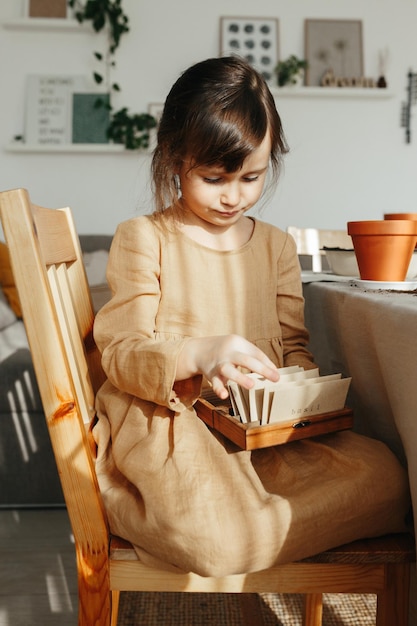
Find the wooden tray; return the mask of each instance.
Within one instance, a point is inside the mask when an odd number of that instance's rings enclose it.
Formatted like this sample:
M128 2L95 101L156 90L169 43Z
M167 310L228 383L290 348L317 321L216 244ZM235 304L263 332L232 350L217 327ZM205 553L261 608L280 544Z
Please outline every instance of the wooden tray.
M316 415L303 419L291 419L287 421L272 424L262 425L258 422L244 423L229 414L229 407L224 404L216 406L206 399L199 398L194 406L199 417L210 427L215 429L232 441L240 448L246 450L252 450L282 444L292 441L338 431L353 428L353 410L347 407L337 411Z

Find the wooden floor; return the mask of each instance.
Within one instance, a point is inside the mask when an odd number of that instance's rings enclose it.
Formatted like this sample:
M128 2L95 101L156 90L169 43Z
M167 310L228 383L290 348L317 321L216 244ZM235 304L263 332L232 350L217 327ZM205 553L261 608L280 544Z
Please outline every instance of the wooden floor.
M77 603L75 553L68 517L65 509L46 509L40 510L0 510L0 626L77 626Z

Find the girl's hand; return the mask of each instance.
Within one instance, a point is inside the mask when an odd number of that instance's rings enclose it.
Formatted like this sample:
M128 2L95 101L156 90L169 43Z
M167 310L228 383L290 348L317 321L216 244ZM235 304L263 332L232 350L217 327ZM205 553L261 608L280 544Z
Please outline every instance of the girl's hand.
M201 338L191 338L185 345L179 359L177 369L177 379L181 380L197 374L202 374L212 386L214 392L223 400L228 397L227 381L232 380L245 388L250 389L254 383L252 379L240 371L239 367L258 374L275 383L279 378L277 367L259 348L239 335L227 335Z

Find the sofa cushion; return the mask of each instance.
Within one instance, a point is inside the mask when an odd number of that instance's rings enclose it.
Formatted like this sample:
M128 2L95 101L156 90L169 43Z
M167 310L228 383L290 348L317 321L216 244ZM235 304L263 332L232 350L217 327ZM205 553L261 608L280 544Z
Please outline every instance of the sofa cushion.
M109 287L107 283L100 285L95 285L90 287L90 291L92 299L93 307L94 312L97 313L99 309L110 300L111 296L111 292Z
M24 325L21 319L16 321L0 331L0 363L1 363L17 350L24 349L28 349L28 341ZM2 387L0 385L0 392Z
M83 254L83 259L88 281L90 286L106 284L106 273L108 258L108 250L95 250L97 251L85 252Z
M0 331L6 328L15 322L16 322L17 318L11 307L9 305L8 301L5 296L2 290L0 288Z
M0 286L16 316L20 318L22 317L20 303L11 268L9 253L7 246L4 242L0 242Z
M80 245L83 252L91 252L97 250L109 250L112 242L113 237L112 235L94 234L79 234Z

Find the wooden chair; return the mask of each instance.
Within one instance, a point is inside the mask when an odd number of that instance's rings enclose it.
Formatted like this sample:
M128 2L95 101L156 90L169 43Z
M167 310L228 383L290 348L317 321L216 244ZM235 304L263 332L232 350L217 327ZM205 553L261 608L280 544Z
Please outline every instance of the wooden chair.
M323 260L325 256L324 246L329 247L338 247L348 249L353 249L353 245L351 237L346 231L340 230L333 230L310 228L301 228L293 226L288 226L287 231L294 238L297 247L297 251L300 256L307 256L311 257L311 268L313 272L321 272L323 269Z
M17 189L0 193L0 212L3 230L8 246L41 396L75 541L79 599L78 626L116 626L120 591L238 592L249 598L246 594L265 593L304 593L305 597L303 625L320 626L322 614L322 593L372 593L378 595L377 626L407 626L410 563L415 560L414 543L409 535L398 535L358 542L320 554L316 557L255 573L229 576L219 579L201 577L192 573L180 574L153 569L141 563L129 543L111 535L94 471L94 448L88 429L95 417L94 396L103 379L99 355L92 337L94 315L79 243L69 208L48 209L32 205L27 190Z

